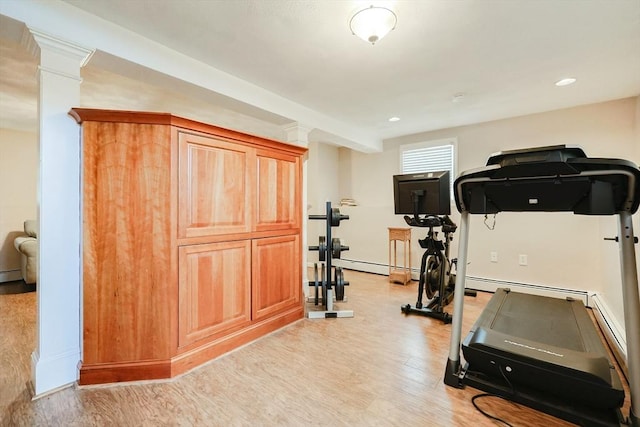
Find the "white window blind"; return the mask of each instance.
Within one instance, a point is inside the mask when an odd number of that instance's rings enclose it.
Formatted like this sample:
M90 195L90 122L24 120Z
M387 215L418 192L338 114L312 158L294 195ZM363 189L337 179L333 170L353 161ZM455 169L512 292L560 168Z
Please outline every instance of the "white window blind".
M453 196L453 182L455 179L455 139L449 139L415 144L405 145L400 147L401 163L401 174L442 171L447 170L450 172L450 188L452 198Z
M453 173L453 145L438 146L406 150L402 152L402 174L425 172L430 172L447 170Z

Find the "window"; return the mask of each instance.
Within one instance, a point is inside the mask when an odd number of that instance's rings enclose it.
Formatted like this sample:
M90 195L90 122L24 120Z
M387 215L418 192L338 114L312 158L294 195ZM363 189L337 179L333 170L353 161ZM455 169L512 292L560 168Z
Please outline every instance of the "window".
M449 138L447 139L437 140L413 144L409 144L400 146L400 152L401 174L449 170L450 174L450 186L451 196L453 200L453 182L456 177L456 152L457 138Z

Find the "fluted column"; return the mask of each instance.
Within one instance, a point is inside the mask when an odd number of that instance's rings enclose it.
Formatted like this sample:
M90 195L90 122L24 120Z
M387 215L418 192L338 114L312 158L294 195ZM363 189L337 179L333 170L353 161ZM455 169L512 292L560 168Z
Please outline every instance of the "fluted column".
M23 44L39 59L38 76L39 89L38 106L39 128L38 230L39 254L38 258L36 347L32 355L32 379L36 396L77 381L78 376L78 365L81 355L81 234L80 185L81 181L79 127L68 114L69 108L80 105L80 68L87 63L93 51L68 41L62 40L29 27L23 37Z

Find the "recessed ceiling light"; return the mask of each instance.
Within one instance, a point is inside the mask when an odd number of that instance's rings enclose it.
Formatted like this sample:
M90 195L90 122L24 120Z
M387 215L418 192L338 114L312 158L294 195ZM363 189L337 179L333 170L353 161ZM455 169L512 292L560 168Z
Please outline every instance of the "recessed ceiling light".
M400 120L400 118L395 116L390 118L387 120L390 122L396 122Z
M565 78L556 82L555 85L560 87L561 86L566 86L572 84L576 82L576 79L574 78Z

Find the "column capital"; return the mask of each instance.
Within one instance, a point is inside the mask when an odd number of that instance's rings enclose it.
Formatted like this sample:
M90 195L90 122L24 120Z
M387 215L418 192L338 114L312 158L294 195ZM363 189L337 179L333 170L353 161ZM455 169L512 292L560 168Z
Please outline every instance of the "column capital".
M28 26L26 26L22 36L21 43L34 57L42 56L43 51L50 52L65 57L65 59L77 61L78 68L85 66L89 61L96 49L91 49L73 42L66 40L60 38Z
M298 122L293 122L288 124L281 127L286 134L286 141L290 143L294 143L302 146L307 147L309 142L308 138L308 134L313 130L313 127L302 124Z

